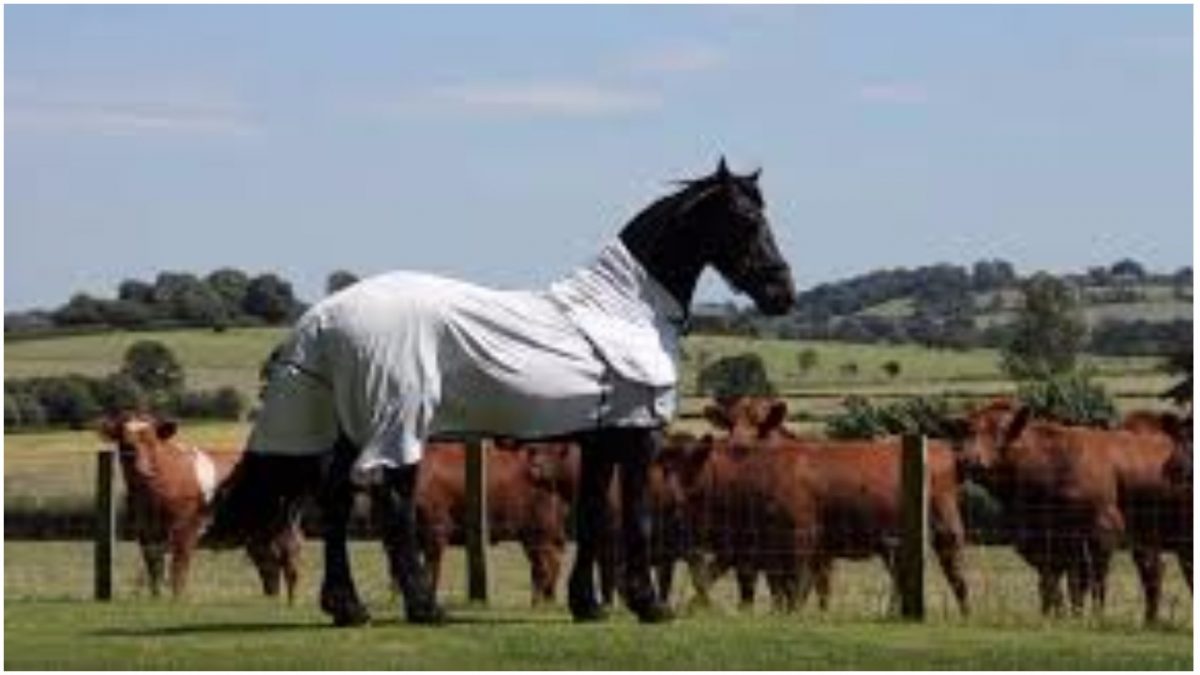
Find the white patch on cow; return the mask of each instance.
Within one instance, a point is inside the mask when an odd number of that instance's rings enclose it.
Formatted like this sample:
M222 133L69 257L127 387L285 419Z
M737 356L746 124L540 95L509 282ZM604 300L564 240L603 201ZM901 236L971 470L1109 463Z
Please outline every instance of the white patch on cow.
M211 458L204 452L196 448L192 448L193 462L197 480L203 496L204 503L209 504L212 500L217 487L217 472L216 467Z

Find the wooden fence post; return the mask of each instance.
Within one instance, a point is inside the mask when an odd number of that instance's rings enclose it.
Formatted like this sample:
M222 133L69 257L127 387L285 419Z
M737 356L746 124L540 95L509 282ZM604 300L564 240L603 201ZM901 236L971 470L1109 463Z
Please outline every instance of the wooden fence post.
M491 443L478 436L472 436L466 440L465 488L466 492L465 539L468 581L468 597L471 601L488 602L487 560L489 539L487 509L487 452Z
M926 438L921 435L905 435L902 442L901 465L901 543L897 562L898 582L900 597L900 611L902 618L920 621L925 619L925 553L927 549L928 529L928 484L926 466Z
M111 449L102 449L97 454L97 460L94 539L94 596L97 601L110 601L113 593L113 574L116 527L116 514L113 483L115 452Z

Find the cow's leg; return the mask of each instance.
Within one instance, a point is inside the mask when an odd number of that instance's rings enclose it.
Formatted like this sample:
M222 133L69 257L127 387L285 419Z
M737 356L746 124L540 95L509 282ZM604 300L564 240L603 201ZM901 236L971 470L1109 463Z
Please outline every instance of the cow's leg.
M675 562L673 558L656 561L655 568L655 580L659 598L662 603L669 604L672 592L675 567Z
M169 581L173 598L181 597L185 588L192 555L200 535L200 522L192 521L173 529L170 538L169 546L171 555L169 574Z
M261 536L255 536L246 546L246 552L253 562L258 573L264 594L269 597L275 597L279 594L282 571L282 563L276 545L271 541L264 541Z
M548 542L538 537L536 533L530 533L523 536L521 543L530 566L531 600L531 606L535 608L553 601L553 581L550 580L553 573L551 569L555 563L549 559L554 555Z
M1039 584L1039 596L1041 603L1041 611L1044 616L1061 616L1064 608L1061 583L1063 572L1049 565L1043 565L1036 568Z
M443 610L437 605L429 579L418 554L419 542L417 537L415 496L419 465L414 464L398 468L385 468L383 483L373 493L384 516L380 523L393 577L404 597L406 619L412 623L440 623L445 617Z
M802 576L800 581L798 603L803 608L811 592L815 590L817 594L819 610L823 612L827 611L829 604L831 589L831 580L833 565L833 558L825 554L813 556L800 564Z
M649 466L658 450L658 436L648 430L610 430L603 433L605 446L609 452L619 453L620 460L622 556L623 562L623 588L626 605L643 622L662 622L673 618L670 609L659 600L651 579L649 553L651 530L650 504L648 498Z
M712 604L710 592L717 579L728 569L727 561L719 560L713 555L711 559L701 551L695 551L686 556L686 561L694 592L694 596L689 602L690 606L708 607Z
M360 599L355 586L351 570L347 540L347 529L353 505L353 487L349 476L358 450L342 438L335 447L319 497L322 518L324 553L324 574L320 594L320 608L332 617L335 626L353 626L365 624L370 620L370 615Z
M166 552L167 547L165 542L152 537L145 537L140 540L140 546L146 572L148 586L152 597L159 597L164 576Z
M1188 545L1179 547L1176 552L1180 568L1190 592L1192 591L1192 552L1189 541Z
M757 570L753 565L746 562L740 562L736 568L735 573L739 596L739 608L743 611L752 611L754 602L757 578ZM777 586L770 590L778 591L781 589ZM773 591L772 596L777 595Z
M968 589L963 568L963 554L964 548L960 540L952 540L940 541L935 537L934 545L937 559L945 577L956 599L961 615L965 617L970 614Z
M1158 619L1158 613L1161 597L1161 586L1164 567L1161 552L1156 546L1134 545L1132 555L1142 587L1144 598L1144 619L1147 624L1155 624Z
M299 579L299 568L302 533L298 522L286 528L284 533L280 535L277 545L280 556L288 604L293 605L296 587Z
M595 581L596 567L599 561L600 547L605 539L603 529L609 524L607 495L615 464L612 455L613 449L598 444L594 435L588 434L580 437L580 490L577 498L576 517L576 554L569 582L568 599L572 616L578 621L593 621L605 619L606 614L596 596Z

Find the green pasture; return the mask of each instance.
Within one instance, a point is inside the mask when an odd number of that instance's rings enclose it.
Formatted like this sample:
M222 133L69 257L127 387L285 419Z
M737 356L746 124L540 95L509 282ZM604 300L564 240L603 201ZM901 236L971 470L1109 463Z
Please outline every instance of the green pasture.
M698 335L685 338L681 390L686 394L695 390L695 372L703 365L723 357L751 351L761 354L772 380L782 390L835 389L846 394L862 387L884 386L902 388L910 385L925 388L963 382L1003 384L996 350L935 350L913 345L860 345L820 341L758 340L739 337ZM187 330L148 332L120 332L5 342L5 377L23 377L79 373L98 376L119 369L125 350L136 341L150 339L161 341L173 351L184 366L190 387L205 388L231 384L253 399L259 388L258 374L261 363L286 333L280 328L248 328L223 331ZM1085 357L1085 363L1101 374L1112 377L1152 373L1159 360L1145 357ZM804 349L813 349L818 356L816 366L801 374L796 356ZM882 366L891 360L902 365L898 377L889 379ZM847 363L857 364L857 374L849 375L841 369Z
M1032 573L1007 549L970 549L968 560L976 610L965 620L953 608L940 575L930 568L929 619L923 626L887 618L888 595L880 564L873 561L839 563L835 572L833 608L825 615L810 607L795 616L771 615L761 597L753 613L736 612L731 580L722 580L712 608L691 608L686 574L681 568L673 601L683 616L673 624L643 627L621 610L605 625L573 625L563 605L530 609L527 566L518 548L507 544L491 548L490 606L472 606L463 601L464 561L458 549L447 556L442 595L450 611L451 623L441 627L412 627L397 621L398 609L388 588L377 544L355 543L353 554L361 590L377 620L364 629L331 629L314 606L320 553L314 541L305 547L302 586L295 606L260 597L250 565L239 552L200 552L185 599L151 599L140 585L135 546L126 543L118 548L117 600L103 605L90 600L90 551L86 543L5 543L5 667L9 669L666 669L855 669L859 670L974 669L1191 669L1191 599L1173 567L1167 585L1166 626L1154 629L1140 627L1134 574L1125 554L1116 561L1109 605L1103 617L1046 620L1037 615Z

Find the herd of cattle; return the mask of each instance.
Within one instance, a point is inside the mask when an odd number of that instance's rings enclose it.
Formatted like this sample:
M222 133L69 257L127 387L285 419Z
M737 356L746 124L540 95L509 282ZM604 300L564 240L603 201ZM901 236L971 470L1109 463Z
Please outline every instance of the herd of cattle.
M1011 401L1000 400L977 408L960 420L953 438L930 440L927 450L928 508L932 548L963 615L970 611L970 593L964 572L967 531L962 509L963 485L967 479L985 488L1003 507L1009 542L1034 570L1043 613L1064 613L1064 578L1071 612L1081 612L1087 600L1102 610L1111 558L1123 544L1131 550L1143 591L1145 621L1158 620L1165 553L1175 553L1190 589L1192 534L1192 421L1167 413L1133 412L1118 429L1081 428L1035 418ZM900 438L840 442L797 435L785 428L786 404L781 400L744 398L712 404L704 411L713 431L701 437L676 433L666 437L651 472L652 552L659 593L669 599L676 562L687 563L697 601L706 601L713 582L729 569L735 572L742 603L753 603L757 577L765 576L773 605L783 611L796 610L815 589L821 609L828 606L834 560L879 556L895 583L900 523ZM100 433L118 446L133 530L141 545L151 592L159 592L167 551L171 554L168 580L173 594L183 592L192 553L203 532L212 491L238 460L237 452L201 451L178 441L174 424L145 414L125 413L105 420ZM568 538L568 516L578 488L579 449L562 442L494 442L487 451L487 514L491 540L518 540L529 559L534 603L552 601ZM462 536L466 502L464 445L434 442L422 463L418 487L418 519L422 552L436 588L443 551ZM267 594L294 593L302 532L297 521L246 545ZM620 558L615 514L598 573L607 601L613 599ZM611 500L615 513L619 485L614 485Z

